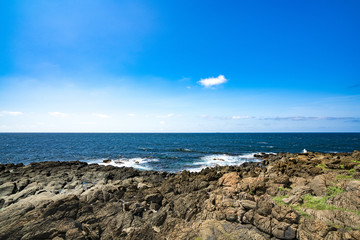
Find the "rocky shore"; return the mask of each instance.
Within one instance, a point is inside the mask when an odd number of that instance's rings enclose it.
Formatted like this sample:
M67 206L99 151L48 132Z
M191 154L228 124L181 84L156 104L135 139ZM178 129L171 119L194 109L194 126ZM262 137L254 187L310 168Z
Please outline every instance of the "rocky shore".
M257 163L247 163L240 166L219 167L204 169L199 173L181 172L176 174L151 171L140 171L130 168L118 168L110 166L89 165L81 162L45 162L26 165L0 164L0 239L151 239L192 239L201 240L224 239L255 239L259 240L278 239L360 239L360 151L351 153L313 153L295 154L281 153L276 155L262 154L258 156L264 161Z

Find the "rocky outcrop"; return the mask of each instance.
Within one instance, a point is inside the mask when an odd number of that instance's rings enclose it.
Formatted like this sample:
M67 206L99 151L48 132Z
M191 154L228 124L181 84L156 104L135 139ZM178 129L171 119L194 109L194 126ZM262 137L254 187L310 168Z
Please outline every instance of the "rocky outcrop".
M217 167L204 169L200 173L180 172L176 174L151 171L140 171L130 168L118 168L110 166L89 165L81 162L50 162L34 163L25 166L12 164L0 165L0 239L189 239L344 239L360 239L360 152L356 151L352 153L319 153L293 154L286 153L258 155L264 161L257 163L247 163L240 166Z

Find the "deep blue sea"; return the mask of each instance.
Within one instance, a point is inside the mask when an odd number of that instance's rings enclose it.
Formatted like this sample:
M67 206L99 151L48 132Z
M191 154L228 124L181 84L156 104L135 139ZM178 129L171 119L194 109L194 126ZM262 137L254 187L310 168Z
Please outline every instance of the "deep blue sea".
M22 163L27 164L32 162L51 161L71 161L78 160L93 163L104 164L103 160L110 160L108 164L121 167L122 166L134 167L143 170L154 170L175 172L182 170L198 171L206 167L218 165L238 165L247 161L258 161L253 154L262 152L273 153L285 152L298 153L304 150L322 152L351 152L355 150L360 150L360 133L183 133L48 133L0 133L0 163Z

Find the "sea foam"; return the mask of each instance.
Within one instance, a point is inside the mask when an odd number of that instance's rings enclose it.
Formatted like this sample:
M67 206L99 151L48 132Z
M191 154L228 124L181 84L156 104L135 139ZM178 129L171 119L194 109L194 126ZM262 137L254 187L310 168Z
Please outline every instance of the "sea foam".
M236 165L240 165L246 162L255 162L260 161L260 160L254 157L255 153L247 153L249 154L238 155L216 154L208 155L200 158L199 161L194 162L192 167L187 168L186 170L193 172L198 172L205 168L210 167L221 166Z
M102 160L98 162L96 162L100 165L108 166L109 165L117 167L132 167L136 169L143 170L152 170L152 168L147 164L150 162L155 162L159 161L158 159L144 158L118 158L120 159L110 160Z

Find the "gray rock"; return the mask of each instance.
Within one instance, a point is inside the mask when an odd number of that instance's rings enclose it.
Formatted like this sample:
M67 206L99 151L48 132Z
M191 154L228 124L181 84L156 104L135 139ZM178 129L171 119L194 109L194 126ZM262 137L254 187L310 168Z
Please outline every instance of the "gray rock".
M256 203L255 201L245 200L241 200L240 202L243 207L247 210L252 209L256 207Z
M152 194L148 195L145 197L145 201L148 203L154 203L161 204L162 200L163 200L163 196L159 193L155 193L157 194Z
M8 196L16 192L16 186L15 184L11 182L9 182L2 184L0 187L0 197Z

